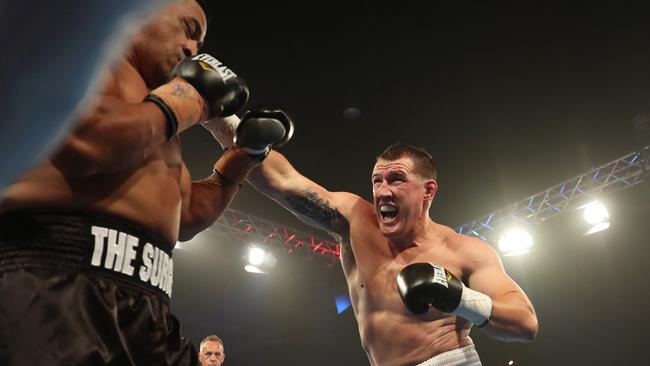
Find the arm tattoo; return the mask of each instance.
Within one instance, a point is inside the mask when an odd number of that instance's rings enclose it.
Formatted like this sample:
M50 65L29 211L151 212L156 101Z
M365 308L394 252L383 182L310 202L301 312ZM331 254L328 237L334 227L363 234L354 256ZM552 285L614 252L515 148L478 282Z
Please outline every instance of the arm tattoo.
M303 219L307 219L313 223L317 224L328 230L335 231L344 219L340 213L326 201L321 198L314 192L306 192L295 196L288 197L286 200L289 206Z

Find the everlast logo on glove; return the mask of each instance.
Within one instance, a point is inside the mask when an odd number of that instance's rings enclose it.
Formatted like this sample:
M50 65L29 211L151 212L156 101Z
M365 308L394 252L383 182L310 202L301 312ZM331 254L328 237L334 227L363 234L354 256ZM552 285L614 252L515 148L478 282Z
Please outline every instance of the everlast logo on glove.
M166 252L148 242L143 244L138 237L112 229L92 225L91 230L94 240L94 248L90 262L91 266L115 277L146 284L155 291L161 291L171 298L173 279L173 260Z
M224 82L233 77L237 77L237 75L220 61L208 54L200 54L192 58L195 61L206 63L213 69L217 71L221 77ZM207 70L204 66L203 68Z

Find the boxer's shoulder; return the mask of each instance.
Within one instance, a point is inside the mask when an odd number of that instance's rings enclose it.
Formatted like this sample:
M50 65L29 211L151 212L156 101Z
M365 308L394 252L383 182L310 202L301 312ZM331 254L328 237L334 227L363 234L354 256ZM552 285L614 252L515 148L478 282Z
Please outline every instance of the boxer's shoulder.
M374 208L370 203L361 197L355 194L347 192L333 192L332 197L333 203L342 216L349 221L361 219L364 219L370 216L374 219Z
M449 247L462 261L461 266L470 271L486 263L492 263L498 255L493 247L483 240L454 232L449 241Z
M142 101L149 91L147 86L142 76L130 62L123 61L117 63L111 68L105 70L100 78L100 86L97 91L102 96L114 97L129 103L138 103Z

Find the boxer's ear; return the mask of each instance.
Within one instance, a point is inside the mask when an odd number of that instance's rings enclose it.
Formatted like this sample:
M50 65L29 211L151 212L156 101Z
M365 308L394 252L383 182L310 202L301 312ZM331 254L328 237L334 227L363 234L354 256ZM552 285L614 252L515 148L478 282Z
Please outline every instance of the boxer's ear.
M424 196L424 200L431 200L434 198L437 191L438 187L436 180L432 179L427 179L424 183L425 191Z

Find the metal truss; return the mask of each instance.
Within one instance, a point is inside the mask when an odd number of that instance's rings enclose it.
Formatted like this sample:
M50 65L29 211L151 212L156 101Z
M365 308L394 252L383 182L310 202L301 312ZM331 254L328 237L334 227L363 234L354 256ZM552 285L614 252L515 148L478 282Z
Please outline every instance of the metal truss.
M650 145L639 151L632 153L547 189L518 202L510 205L456 228L458 232L492 242L493 236L498 229L513 223L538 224L567 210L578 208L589 200L630 187L643 181L646 172L650 172ZM244 240L252 243L267 244L283 248L287 253L302 255L307 262L317 259L319 263L331 266L339 261L341 244L239 211L228 208L220 219L210 229L228 235L237 240Z
M633 186L643 181L647 172L650 171L650 146L646 146L638 152L634 152L533 195L525 199L505 207L456 228L457 232L479 238L491 242L498 230L514 223L533 224L538 224L565 211L577 208L596 198Z
M258 244L264 244L282 247L288 254L300 254L307 261L312 261L318 257L319 262L331 266L339 262L340 250L341 245L330 240L321 238L280 224L231 209L227 209L219 220L214 223L211 229L236 239Z

